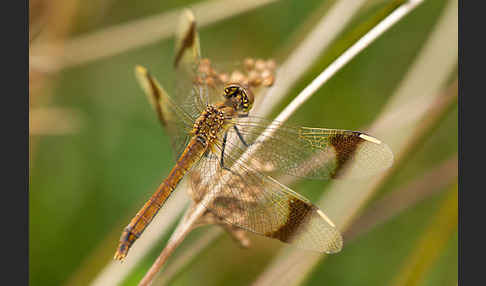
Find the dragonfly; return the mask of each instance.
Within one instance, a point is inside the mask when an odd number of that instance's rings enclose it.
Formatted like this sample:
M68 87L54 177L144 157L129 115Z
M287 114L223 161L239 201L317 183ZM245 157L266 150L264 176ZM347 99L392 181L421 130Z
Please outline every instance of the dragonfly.
M145 67L137 66L135 70L137 79L153 105L160 121L170 134L172 144L177 160L170 173L123 231L114 259L123 260L133 243L139 238L180 182L186 176L190 178L193 199L204 206L210 213L228 224L244 230L292 244L300 248L327 253L339 253L343 244L342 236L334 224L323 211L306 198L278 181L276 176L284 174L300 178L327 180L342 177L347 174L365 177L385 170L392 164L393 154L385 143L363 132L337 129L300 127L252 116L250 112L255 101L255 92L273 84L274 62L245 61L247 76L237 73L227 74L215 71L209 60L200 58L197 54L187 64L181 64L180 85L186 89L171 97Z

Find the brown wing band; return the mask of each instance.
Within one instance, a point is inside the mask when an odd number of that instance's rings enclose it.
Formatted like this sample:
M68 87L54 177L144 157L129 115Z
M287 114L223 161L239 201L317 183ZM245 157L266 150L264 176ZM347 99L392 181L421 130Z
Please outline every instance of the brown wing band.
M353 158L355 152L357 148L361 142L366 141L359 136L363 133L359 132L354 132L351 134L335 134L329 138L330 144L333 146L336 153L336 160L337 165L335 171L331 175L332 178L337 178L342 174L343 168L350 159Z
M273 232L264 234L269 237L276 238L284 242L292 242L292 240L299 232L299 228L307 224L311 217L311 215L316 209L312 204L296 199L288 201L289 212L287 220L279 229Z

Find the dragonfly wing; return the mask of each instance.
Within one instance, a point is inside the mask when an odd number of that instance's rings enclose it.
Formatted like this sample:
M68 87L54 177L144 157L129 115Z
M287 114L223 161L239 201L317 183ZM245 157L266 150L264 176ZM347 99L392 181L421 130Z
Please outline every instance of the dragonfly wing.
M181 14L175 36L175 52L174 67L185 66L192 68L192 64L193 65L198 62L201 56L199 37L196 26L195 18L193 14L190 9L185 9Z
M195 26L194 16L189 10L185 10L182 14L180 19L179 28L176 35L176 58L174 65L176 69L177 77L176 84L180 85L175 90L171 89L171 96L144 67L137 66L135 70L136 77L156 112L159 119L164 128L169 132L171 139L172 146L175 151L176 160L179 157L190 139L189 134L196 119L205 107L200 98L199 90L196 90L193 84L195 73L192 71L199 60L200 55L199 40Z
M171 98L154 77L142 66L137 66L135 70L136 77L138 81L156 112L161 123L168 131L170 133L172 145L176 156L179 156L187 144L186 144L190 138L189 133L191 131L193 123L195 119L194 116L185 111L173 98Z
M201 101L199 91L194 89L193 84L195 76L194 69L200 59L200 48L198 35L194 16L190 10L186 9L181 15L175 37L175 49L176 57L174 63L177 75L176 85L176 89L171 89L171 96L163 89L156 79L151 76L144 67L136 67L136 75L139 82L148 96L162 124L169 131L176 158L180 155L190 138L188 134L191 130L194 122L206 105Z
M207 58L202 58L199 46L199 39L192 14L186 11L183 15L176 38L176 52L175 66L177 75L176 86L176 94L183 95L183 100L179 102L188 110L194 110L198 113L205 108L207 104L213 104L218 103L224 100L223 93L224 87L229 83L236 83L242 85L251 90L254 96L257 96L274 83L275 62L272 60L264 60L260 59L256 60L249 58L242 62L238 62L221 64L222 63L215 64Z
M228 142L229 150L234 157L240 157L248 148L244 145L249 145L252 153L251 159L247 162L254 168L269 174L280 172L294 176L321 179L340 178L344 173L353 178L361 178L373 175L390 167L393 161L393 155L388 146L376 138L361 132L335 129L296 127L270 121L260 118L250 117L233 120L237 129L230 129Z
M215 152L203 158L197 167L192 173L191 179L193 196L196 201L201 203L216 216L233 225L258 234L292 244L300 248L328 253L334 253L341 250L343 241L340 233L322 211L305 198L268 176L262 174L246 165L237 163L231 156L226 156L225 160L232 166L231 170L221 169L219 153L222 147L217 147Z
M196 27L195 17L189 9L185 9L181 15L175 37L175 54L174 65L176 76L176 82L175 93L177 97L176 100L181 106L191 114L198 115L205 107L208 102L207 95L207 91L198 80L201 76L198 70L201 60L201 54L199 36Z
M229 83L238 83L250 89L253 94L257 95L267 87L273 85L274 79L275 62L272 60L265 61L261 59L256 60L248 58L243 62L223 65L217 64L213 64L208 58L202 58L201 54L199 38L196 27L194 16L190 10L186 9L181 15L177 31L175 37L175 56L174 65L177 76L175 93L180 99L176 98L177 103L184 107L191 114L198 114L205 108L207 104L213 104L223 100L223 94L224 86Z

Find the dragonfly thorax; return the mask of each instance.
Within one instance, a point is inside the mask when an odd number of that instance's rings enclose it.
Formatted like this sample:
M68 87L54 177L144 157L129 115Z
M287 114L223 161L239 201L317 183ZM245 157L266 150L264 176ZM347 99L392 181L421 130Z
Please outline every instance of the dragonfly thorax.
M202 137L209 143L215 140L220 132L224 129L225 121L225 117L223 111L209 104L207 107L196 120L193 126L192 134Z

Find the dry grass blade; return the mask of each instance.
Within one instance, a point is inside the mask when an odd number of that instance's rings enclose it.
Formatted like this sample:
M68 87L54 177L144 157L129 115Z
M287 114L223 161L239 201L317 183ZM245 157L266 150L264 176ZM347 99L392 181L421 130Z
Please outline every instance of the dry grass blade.
M206 210L205 208L192 208L187 209L185 214L183 218L171 236L168 242L159 256L148 271L140 282L138 286L145 286L150 285L155 276L160 270L162 268L169 257L191 230L195 227L198 220Z
M30 122L29 127L29 135L55 135L70 134L78 132L82 124L82 114L78 111L65 108L52 107L48 108L32 108L29 115Z
M458 159L456 154L455 156L424 174L420 178L409 183L405 186L393 191L371 205L367 207L363 214L353 222L352 226L344 233L345 241L350 241L364 234L373 228L387 221L398 214L416 204L444 190L450 183L454 179L458 177Z
M446 8L437 25L435 30L411 70L396 93L397 98L407 95L421 95L428 107L422 115L423 122L405 123L400 121L394 129L386 131L373 129L373 134L376 134L386 142L390 144L396 155L397 162L389 172L363 184L361 188L357 188L343 181L333 184L327 194L320 201L318 205L332 218L342 231L346 230L360 210L390 173L397 169L405 155L418 145L428 133L457 101L457 83L453 84L446 96L438 92L457 64L457 27L451 29L457 22L457 1L452 1ZM298 285L324 256L317 254L311 254L288 249L280 255L274 261L256 281L254 285L264 285L285 283L291 285ZM427 93L423 93L423 87L412 83L426 79L431 76L430 69L419 69L415 67L434 66L438 69L433 74L434 80L427 84ZM446 56L432 53L438 47L450 47L453 51L449 50ZM393 113L397 105L392 108L388 108L374 123L378 124L389 114ZM295 261L301 262L296 265ZM398 127L401 123L405 125Z
M30 55L30 65L45 72L53 72L68 67L83 64L118 54L146 45L151 44L168 37L172 35L176 25L181 9L168 12L97 31L90 34L78 37L65 42L62 49L59 49L59 44L55 43L40 44L32 47ZM205 26L242 13L258 8L276 1L277 0L250 0L242 1L219 0L215 1L205 1L192 7L197 17L199 26ZM59 54L58 51L64 51Z
M178 274L180 269L187 265L203 250L212 242L224 232L219 228L211 228L205 232L202 236L198 238L196 242L185 249L176 257L174 257L173 261L168 265L164 271L159 273L158 277L155 278L155 285L161 286L164 285L169 285L173 278Z
M282 64L277 71L276 76L277 80L275 85L269 90L264 98L256 102L254 113L261 115L269 114L276 105L288 92L296 82L312 65L321 54L339 34L349 22L360 8L366 1L345 0L343 1L338 1L319 21L309 34L302 42L289 56Z
M405 285L413 286L416 285L421 285L428 270L433 266L434 262L438 259L442 249L444 248L451 237L457 230L458 220L458 188L457 181L448 193L441 206L431 221L427 230L423 235L417 244L417 246L405 263L399 273L392 285L400 286Z
M301 91L293 101L277 116L276 121L283 122L287 120L295 111L298 108L305 102L325 83L348 63L380 36L398 22L406 15L415 9L424 0L415 0L413 1L409 1L400 6L361 38L341 55L312 81L305 89Z
M75 114L75 118L65 117L65 112L58 112L60 108L54 108L55 112L53 116L49 115L45 113L47 107L50 102L53 95L52 88L55 84L52 78L43 73L31 68L31 64L29 61L29 107L31 108L30 121L30 134L34 134L38 135L49 134L69 133L77 130L81 120ZM38 0L29 2L30 11L33 13L29 15L29 32L30 30L29 53L32 46L40 40L41 32L44 39L51 40L55 39L59 43L58 50L62 50L64 41L69 35L74 23L73 19L78 10L78 1L54 1ZM33 160L36 156L37 146L41 139L39 138L29 138L29 158L30 166L33 167ZM70 119L59 127L53 123L54 116L59 116ZM38 123L32 118L40 117L43 121ZM51 51L53 55L58 51ZM31 112L36 108L36 112Z

